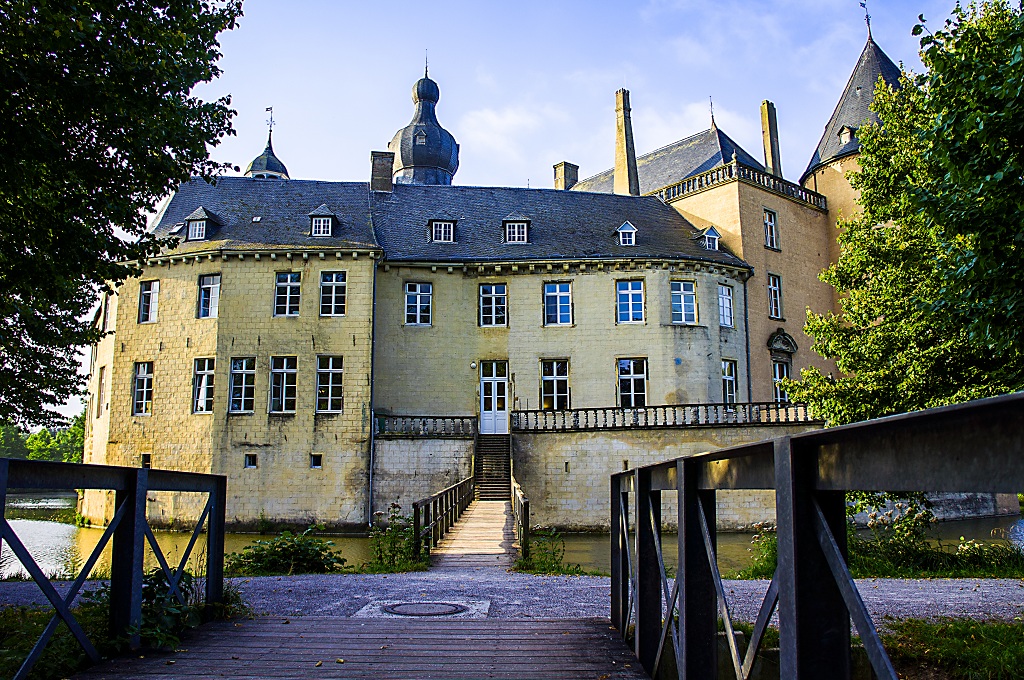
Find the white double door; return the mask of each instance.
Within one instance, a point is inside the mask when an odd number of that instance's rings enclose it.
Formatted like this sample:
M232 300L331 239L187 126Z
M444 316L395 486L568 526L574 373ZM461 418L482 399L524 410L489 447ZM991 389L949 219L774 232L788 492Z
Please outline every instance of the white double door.
M508 365L506 361L481 361L480 366L480 434L507 434L509 430L508 401Z

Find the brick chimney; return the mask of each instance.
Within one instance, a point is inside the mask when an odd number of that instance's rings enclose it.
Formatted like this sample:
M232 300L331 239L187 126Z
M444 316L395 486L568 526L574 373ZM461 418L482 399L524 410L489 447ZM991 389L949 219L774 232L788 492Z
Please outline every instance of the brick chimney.
M578 181L578 174L579 166L565 161L554 165L554 188L557 190L570 190Z
M639 196L640 194L630 112L629 95L628 90L621 89L616 92L616 149L613 190L615 194L625 194Z
M761 105L761 120L762 124L765 164L767 172L782 179L782 172L776 111L774 104L768 100L764 100Z
M393 175L395 154L393 152L371 151L371 172L370 189L373 191L392 192L393 188Z

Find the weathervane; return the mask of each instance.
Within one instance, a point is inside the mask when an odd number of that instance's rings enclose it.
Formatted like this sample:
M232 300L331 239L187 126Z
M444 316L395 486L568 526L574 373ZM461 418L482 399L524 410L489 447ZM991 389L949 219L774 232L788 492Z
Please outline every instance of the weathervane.
M429 77L428 73L429 67L429 53L428 49L425 49L425 70L424 77L427 78Z
M868 11L867 4L867 0L863 0L865 1L859 2L860 7L864 9L865 15L865 21L867 26L869 39L871 36L871 17Z
M273 106L265 108L265 110L270 113L270 117L267 121L268 126L268 130L272 133L272 129L274 124L273 113Z
M709 94L709 101L711 121L711 127L716 129L716 125L714 116L713 103L713 98Z

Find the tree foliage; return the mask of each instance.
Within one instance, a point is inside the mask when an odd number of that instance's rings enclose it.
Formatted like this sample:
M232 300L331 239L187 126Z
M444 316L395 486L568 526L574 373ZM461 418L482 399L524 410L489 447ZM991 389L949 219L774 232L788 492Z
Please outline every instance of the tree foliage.
M241 0L86 0L74 3L9 0L0 7L0 184L0 417L20 423L56 424L61 418L46 408L80 392L84 379L77 374L77 348L97 341L100 333L86 317L99 293L139 272L138 263L163 245L146 231L146 211L193 174L212 179L223 167L209 159L209 148L233 132L229 97L206 103L190 94L195 85L218 76L219 32L233 28L241 12Z
M808 314L806 330L815 339L814 350L836 361L841 377L827 376L815 368L802 371L801 381L791 384L791 395L807 402L833 425L1024 389L1024 363L1017 329L998 333L998 327L1007 326L1016 305L1024 316L1024 252L1024 183L1020 161L1024 139L1024 70L1011 64L1020 51L1024 25L1021 13L1000 1L956 10L944 30L922 40L924 75L905 74L897 90L879 81L872 106L882 125L866 124L858 130L860 171L850 174L851 185L860 191L861 214L840 223L840 258L820 276L840 293L840 314ZM980 174L997 165L1015 171L998 179ZM974 196L970 221L964 218L967 193ZM1014 103L994 95L1017 87ZM1003 119L1003 106L1018 112L1015 120ZM1009 129L1015 126L1016 144L1007 144ZM1002 278L1018 282L1007 288Z

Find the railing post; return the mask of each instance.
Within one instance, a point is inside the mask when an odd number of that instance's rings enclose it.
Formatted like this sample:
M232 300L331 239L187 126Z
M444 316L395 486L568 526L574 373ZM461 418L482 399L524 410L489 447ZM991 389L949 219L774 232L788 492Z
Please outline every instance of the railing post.
M636 475L636 494L637 576L635 642L635 654L647 673L652 673L658 650L662 619L662 588L656 541L660 542L660 491L652 490L652 472L650 468L638 468Z
M423 508L424 518L423 520L424 524L424 528L428 530L427 540L424 544L424 550L427 558L429 557L432 546L432 533L433 529L431 527L432 516L431 509L431 504L429 500Z
M226 496L226 477L220 476L214 482L214 487L210 493L210 511L207 521L208 531L206 553L206 605L223 602L224 550L225 530Z
M715 529L715 491L703 492L698 489L700 462L680 459L676 461L678 497L678 541L679 623L681 658L676 660L680 678L687 680L714 680L717 676L717 613L716 589L704 542L700 510L702 508L713 538Z
M146 502L148 483L148 469L125 470L126 488L115 492L115 508L120 508L122 503L128 503L127 511L114 532L112 540L110 600L110 625L112 636L129 634L129 646L136 650L141 643L138 631L141 626L143 563L145 543Z
M524 496L522 500L521 519L521 535L520 539L522 555L524 559L529 559L530 555L530 506L528 498Z
M850 679L850 617L840 590L834 579L816 535L814 500L817 499L836 540L845 554L846 534L844 493L814 491L819 466L815 450L794 450L789 436L774 442L778 543L779 619L780 625L780 677L802 680L825 677L846 680Z
M630 594L630 570L628 546L629 537L627 529L629 512L628 493L623 488L623 481L627 475L611 475L611 537L611 621L624 638L628 624L628 609ZM621 512L622 507L626 509L625 515Z
M414 502L412 507L413 511L413 545L412 549L414 562L415 561L419 560L421 549L420 545L421 541L421 522L420 507L418 502Z

